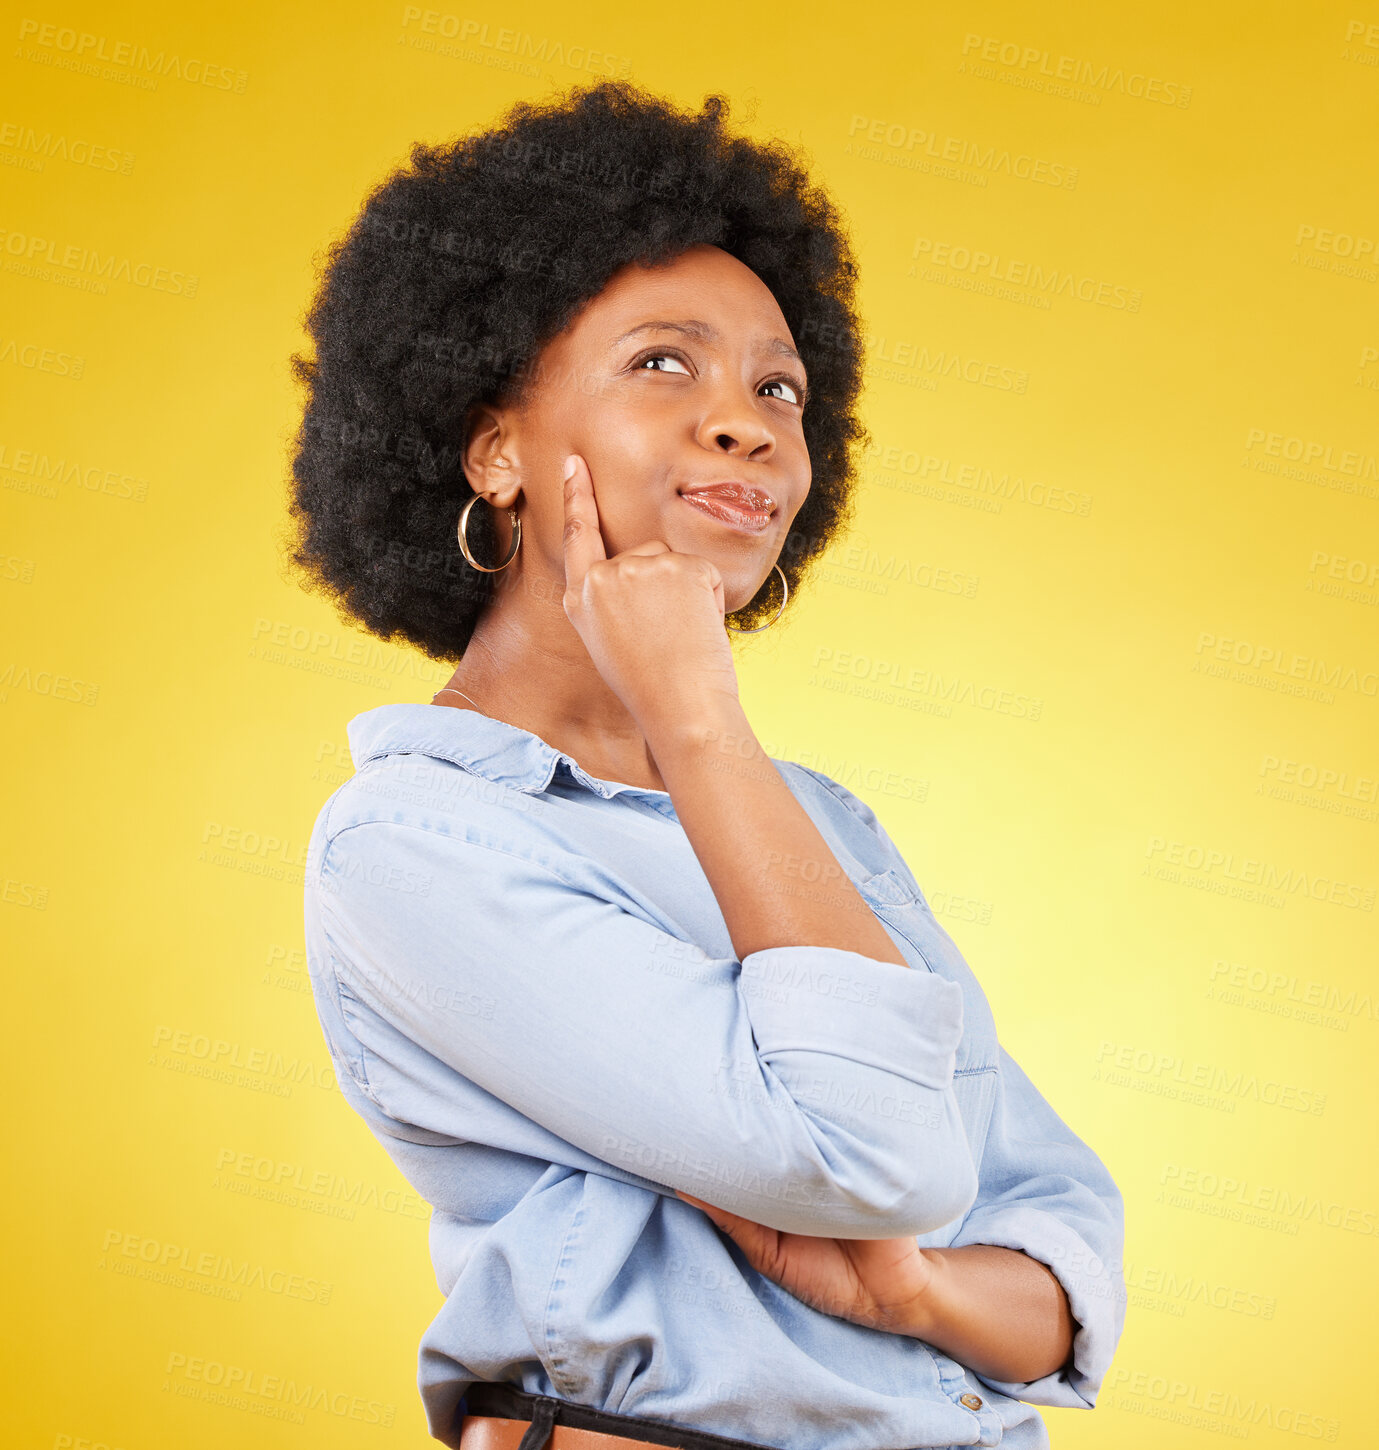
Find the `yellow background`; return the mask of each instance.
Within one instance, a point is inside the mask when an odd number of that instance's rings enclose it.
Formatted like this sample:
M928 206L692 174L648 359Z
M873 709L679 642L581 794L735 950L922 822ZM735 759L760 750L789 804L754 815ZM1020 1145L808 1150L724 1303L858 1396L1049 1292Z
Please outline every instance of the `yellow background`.
M301 959L301 857L319 805L347 775L346 720L383 702L428 700L446 670L357 633L286 575L281 552L289 441L299 404L287 371L318 255L411 144L486 126L513 100L595 78L611 65L686 104L722 88L740 126L800 144L853 223L872 342L865 414L874 438L855 529L782 627L738 646L744 700L767 750L824 768L873 804L988 992L1004 1042L1121 1184L1127 1203L1128 1326L1096 1412L1046 1411L1056 1447L1374 1442L1372 1360L1379 1180L1373 1156L1379 507L1379 200L1374 163L1379 8L1367 4L1032 7L498 5L412 17L401 3L238 6L206 19L168 3L23 9L6 21L0 137L5 645L0 679L9 826L0 855L11 1006L5 1056L9 1080L5 1441L14 1445L373 1447L428 1444L415 1389L416 1341L438 1307L422 1208L331 1082ZM326 1391L327 1406L275 1419L274 1376ZM127 260L130 278L91 292L63 257ZM121 42L165 56L161 75L122 60Z

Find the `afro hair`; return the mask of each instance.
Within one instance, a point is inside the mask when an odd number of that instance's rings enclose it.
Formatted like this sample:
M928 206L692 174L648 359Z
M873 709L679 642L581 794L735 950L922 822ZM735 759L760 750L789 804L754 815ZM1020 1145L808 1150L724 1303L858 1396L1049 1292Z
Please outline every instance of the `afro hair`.
M292 461L290 558L308 587L332 599L342 613L385 641L406 640L436 661L457 662L495 589L494 577L469 567L455 542L458 513L473 495L462 466L466 417L473 404L518 401L538 382L532 366L540 351L625 264L666 262L697 243L718 246L753 270L774 295L809 372L811 394L802 418L813 483L778 559L794 600L800 577L850 519L857 450L870 439L856 413L862 378L863 337L854 302L856 263L839 212L782 140L756 141L727 133L725 96L707 95L696 115L619 78L572 89L553 102L518 101L494 128L440 145L414 144L408 162L376 185L344 237L329 248L305 323L315 354L290 359L306 397ZM754 599L728 617L737 629L752 629L775 615L780 593L773 570ZM477 510L468 534L478 557L497 558L490 510Z

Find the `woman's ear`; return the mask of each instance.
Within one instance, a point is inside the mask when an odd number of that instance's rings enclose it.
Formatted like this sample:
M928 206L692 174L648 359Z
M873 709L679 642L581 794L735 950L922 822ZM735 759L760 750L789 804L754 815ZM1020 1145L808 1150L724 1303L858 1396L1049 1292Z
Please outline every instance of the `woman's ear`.
M462 467L472 491L482 495L496 508L508 508L514 504L521 491L522 482L520 464L515 455L515 440L505 412L487 404L474 404L466 415L465 443L462 452Z

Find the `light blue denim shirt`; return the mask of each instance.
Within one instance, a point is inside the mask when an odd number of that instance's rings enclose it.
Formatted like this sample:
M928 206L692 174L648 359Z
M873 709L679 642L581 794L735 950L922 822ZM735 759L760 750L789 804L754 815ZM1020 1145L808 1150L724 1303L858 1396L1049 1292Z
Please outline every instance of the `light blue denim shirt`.
M305 884L306 949L315 1002L343 1093L433 1210L429 1244L444 1303L420 1342L419 1385L431 1434L448 1445L464 1388L476 1379L788 1450L872 1450L959 1445L1048 1446L1037 1405L1091 1407L1118 1343L1124 1316L1122 1197L1097 1155L1068 1128L999 1043L985 995L871 808L834 779L779 758L775 765L910 966L812 944L763 949L738 960L719 907L667 793L597 779L537 736L469 709L394 703L366 711L348 724L356 774L325 802L312 833ZM1070 1365L1030 1384L987 1380L917 1338L870 1329L812 1309L749 1266L737 1246L676 1188L775 1228L825 1237L915 1237L924 1246L991 1244L1021 1250L1050 1266L1066 1290L1077 1325Z

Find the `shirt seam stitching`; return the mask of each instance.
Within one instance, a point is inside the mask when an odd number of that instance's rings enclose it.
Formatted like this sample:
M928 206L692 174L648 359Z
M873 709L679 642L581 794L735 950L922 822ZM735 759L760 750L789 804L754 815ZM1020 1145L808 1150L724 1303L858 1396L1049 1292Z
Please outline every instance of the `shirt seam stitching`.
M312 885L320 904L320 927L325 946L331 986L341 1024L357 1051L342 1056L351 1077L379 1111L392 1116L380 1100L368 1074L366 1045L352 1028L346 1013L344 1000L347 995L357 1008L365 1006L349 988L339 964L337 947L330 928L328 899L331 893L322 887L325 864L335 837L328 834L316 866ZM336 796L330 802L333 811ZM329 831L329 816L326 824Z
M473 846L520 861L544 871L574 890L587 892L587 886L573 880L544 858L524 853L486 839L475 839L468 835L456 835L414 822L382 819L369 819L342 826L327 839L318 870L318 878L323 871L329 851L346 832L379 825L417 831L440 840L452 841L462 845Z
M542 1335L546 1348L546 1370L553 1384L558 1384L565 1394L573 1398L579 1391L578 1385L566 1374L564 1356L559 1352L564 1341L557 1337L551 1326L551 1305L556 1292L556 1283L565 1262L572 1235L580 1224L584 1213L584 1205L582 1196L576 1207L563 1237L547 1293L542 1315ZM557 1369L557 1356L560 1360L560 1365Z
M382 1112L391 1116L378 1097L368 1074L367 1063L368 1048L351 1026L345 1010L344 1002L345 996L358 1007L365 1006L350 991L341 974L336 957L336 947L323 916L322 933L326 943L331 978L341 1022L358 1051L344 1060L351 1076L374 1105Z
M457 835L414 822L372 818L344 825L327 837L317 869L317 880L323 875L330 850L346 832L370 826L385 826L416 831L437 839L475 847L519 861L543 871L571 889L592 895L588 885L572 878L546 858L516 850L486 838L477 839L469 835ZM884 870L865 875L861 881L864 885L877 878L889 874L894 869L889 867ZM897 908L920 905L916 899L901 903L879 902L880 906ZM931 971L935 970L918 944L906 933Z

